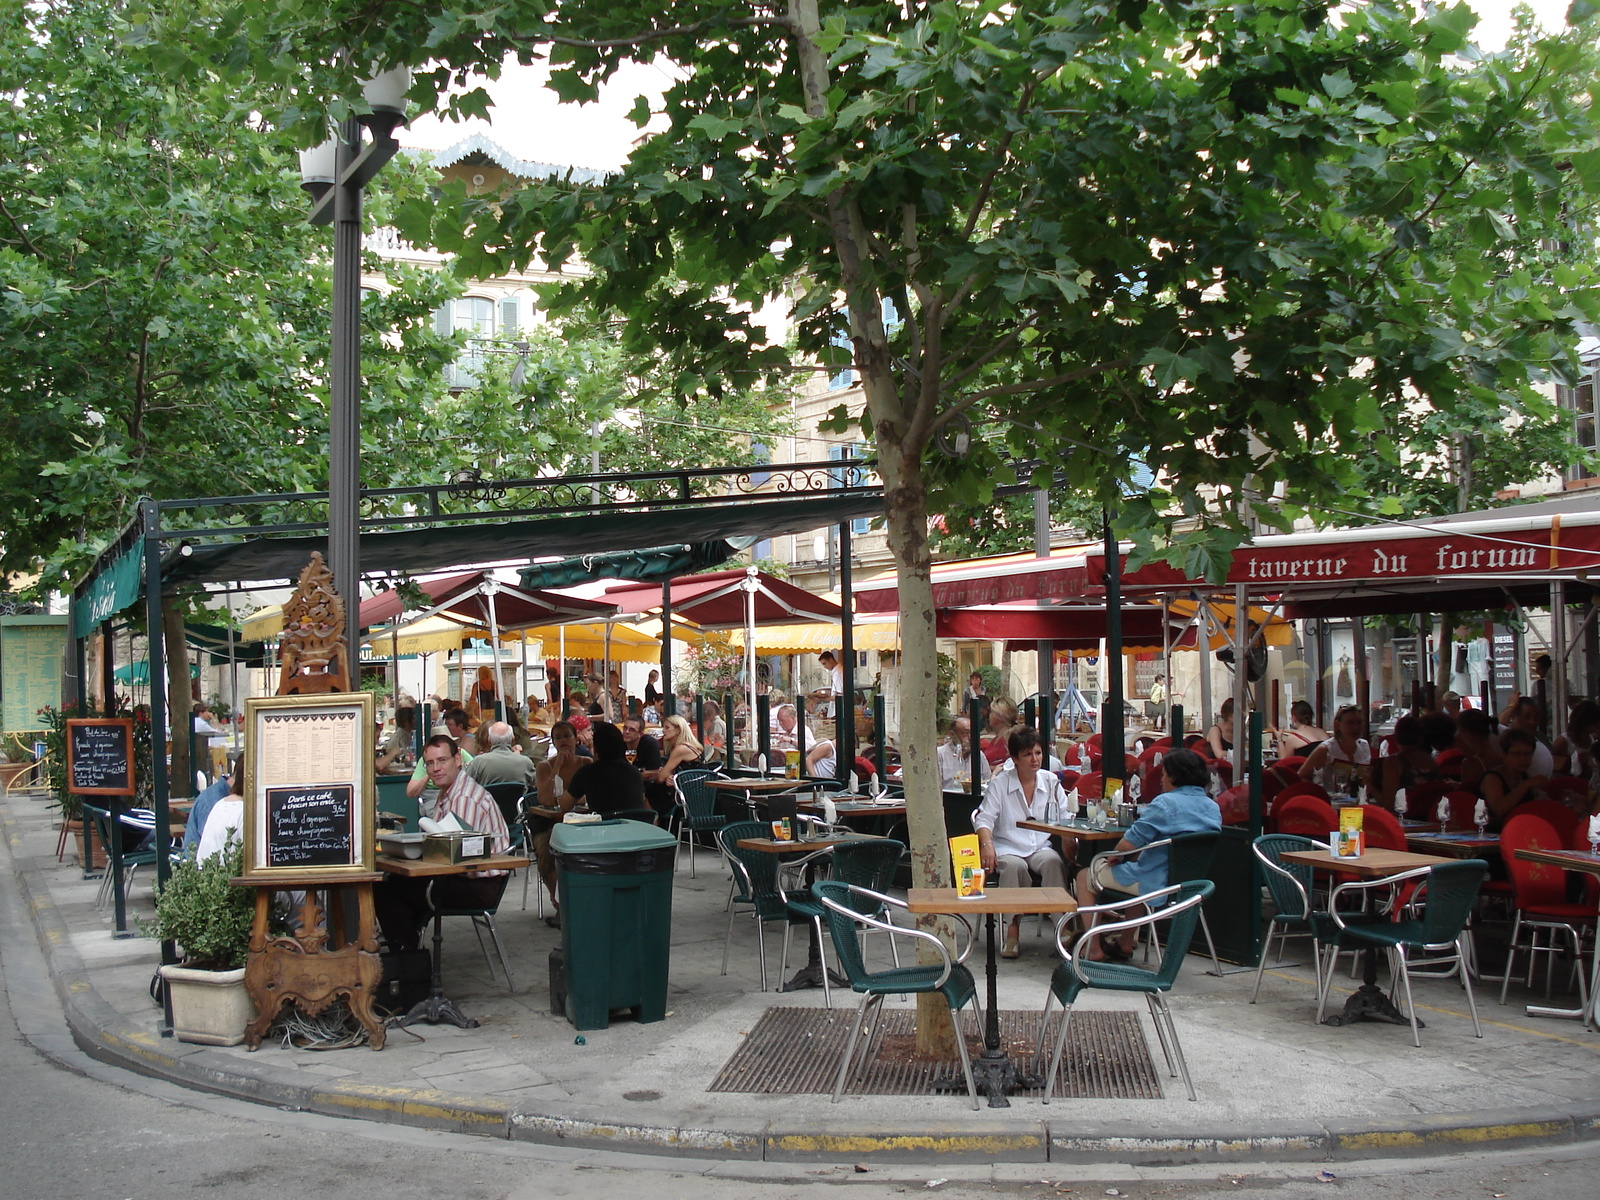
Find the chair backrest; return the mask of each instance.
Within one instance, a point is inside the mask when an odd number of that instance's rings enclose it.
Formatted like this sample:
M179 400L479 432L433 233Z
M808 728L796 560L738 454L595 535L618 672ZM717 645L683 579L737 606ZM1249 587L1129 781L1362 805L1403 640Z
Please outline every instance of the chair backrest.
M1379 806L1369 804L1362 807L1363 841L1368 848L1404 851L1408 849L1406 837L1398 818L1391 812Z
M1328 834L1338 827L1338 819L1334 809L1328 802L1313 795L1300 794L1285 800L1281 798L1274 812L1275 831L1279 833L1294 834L1325 842Z
M1298 754L1280 757L1274 764L1271 770L1280 774L1285 786L1295 783L1299 780L1299 771L1306 761L1306 755Z
M1215 883L1206 879L1194 879L1181 882L1166 904L1151 914L1151 920L1167 921L1166 941L1162 949L1162 960L1152 982L1162 990L1170 989L1181 967L1202 912L1201 904L1214 891Z
M1214 831L1200 831L1176 835L1172 839L1169 849L1167 880L1169 885L1207 879L1211 868L1220 834Z
M880 893L887 892L896 875L905 846L902 842L888 838L844 842L834 847L832 855L832 877L835 881L854 885ZM853 899L844 902L862 913L875 913L881 910L880 903L852 892Z
M778 885L779 856L767 852L741 849L737 844L738 840L771 836L771 826L759 821L730 822L717 832L725 856L735 868L733 873L740 900L753 904L761 917L775 917L785 913L785 904Z
M715 777L717 773L711 769L695 768L678 771L674 777L674 783L684 803L685 810L692 817L705 817L715 814L716 796L714 791L703 786L703 780Z
M1253 851L1265 868L1264 877L1276 911L1285 916L1304 918L1309 915L1313 882L1312 867L1300 863L1284 862L1281 856L1287 851L1312 851L1319 843L1307 837L1287 834L1268 834L1254 839Z
M1580 813L1566 802L1566 797L1572 797L1586 812L1589 806L1589 786L1587 781L1569 776L1558 776L1550 779L1544 789L1545 797L1524 802L1514 810L1514 815L1529 813L1540 816L1551 824L1564 842L1569 838L1573 828L1584 822Z
M1565 872L1559 867L1517 859L1514 852L1520 849L1565 849L1565 843L1552 826L1540 816L1522 813L1520 808L1506 823L1500 835L1501 854L1512 880L1515 906L1522 908L1564 902L1566 897Z
M870 980L870 973L866 969L856 922L851 914L876 911L882 903L874 897L862 895L857 889L860 885L853 885L842 880L824 880L813 883L811 892L820 901L827 901L846 910L842 912L825 902L823 906L824 918L827 924L838 962L853 986L862 986Z
M1441 945L1455 941L1461 934L1474 908L1482 883L1488 874L1488 865L1480 859L1438 865L1431 869L1426 879L1425 906L1421 920L1423 944Z
M1459 780L1462 772L1462 764L1466 756L1463 750L1453 747L1449 747L1435 755L1436 764L1441 774L1453 779Z
M1081 798L1096 800L1103 798L1104 778L1099 771L1091 771L1080 775L1076 785Z
M1158 764L1147 769L1141 781L1140 792L1140 800L1147 803L1162 793L1162 769Z
M1215 798L1221 812L1223 825L1241 825L1249 822L1249 784L1239 784L1225 790Z
M1414 783L1406 789L1406 815L1408 819L1421 820L1433 820L1441 797L1458 788L1456 781L1446 780L1426 780Z
M485 789L495 801L501 812L508 829L514 828L521 816L522 801L526 791L525 785L513 782L486 785Z
M1103 736L1098 733L1094 733L1086 740L1085 744L1091 753L1098 754L1101 752L1103 745Z

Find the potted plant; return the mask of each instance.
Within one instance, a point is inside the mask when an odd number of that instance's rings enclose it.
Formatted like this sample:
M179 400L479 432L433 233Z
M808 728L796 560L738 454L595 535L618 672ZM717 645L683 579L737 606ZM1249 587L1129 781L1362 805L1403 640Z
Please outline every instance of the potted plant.
M170 991L174 1033L181 1041L214 1045L236 1045L244 1041L245 1028L256 1012L244 985L244 967L253 917L253 891L231 886L229 880L242 873L243 846L231 838L226 849L197 862L193 850L173 866L171 877L156 898L156 935L162 939L177 941L185 957L183 963L159 967Z

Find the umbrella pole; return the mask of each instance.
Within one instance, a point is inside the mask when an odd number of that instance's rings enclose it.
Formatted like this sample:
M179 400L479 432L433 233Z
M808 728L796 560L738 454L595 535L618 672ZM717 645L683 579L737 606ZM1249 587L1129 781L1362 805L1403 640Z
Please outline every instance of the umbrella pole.
M611 666L611 643L614 621L608 618L605 624L604 647L604 660L602 682L605 698L602 704L603 711L609 713L613 724L620 724L623 716L615 712L615 701L609 686L609 678Z
M232 588L229 584L225 589L225 601L228 611L228 644L230 691L230 702L233 750L236 755L239 751L242 726L239 719L237 666L233 623L234 617L232 606Z
M490 620L491 652L495 678L496 720L504 720L503 699L500 695L503 685L501 675L501 664L495 590L491 588L487 595Z
M1196 632L1197 636L1197 648L1200 658L1201 722L1200 729L1207 734L1214 721L1212 699L1212 661L1210 639L1209 601L1202 599L1197 614Z
M1168 605L1171 595L1164 593L1160 596L1161 608L1163 693L1163 701L1158 707L1157 719L1161 722L1161 728L1170 735L1168 715L1173 701L1172 695L1173 687L1171 668L1171 643Z
M747 699L746 735L753 735L756 712L755 694L756 684L756 672L754 600L756 568L748 568L744 587L745 613L745 660ZM730 743L734 732L733 713L728 715L728 728ZM755 744L752 736L751 743Z
M558 721L567 719L568 701L565 684L565 625L558 626L558 654L557 671L558 675L556 693L560 707L556 717Z

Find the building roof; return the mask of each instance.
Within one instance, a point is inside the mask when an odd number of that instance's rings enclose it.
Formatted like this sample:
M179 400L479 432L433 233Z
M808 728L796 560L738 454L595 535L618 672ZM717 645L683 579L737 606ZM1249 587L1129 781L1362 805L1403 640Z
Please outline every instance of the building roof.
M468 164L476 156L516 177L531 180L565 179L584 184L602 184L612 173L599 169L535 162L517 158L480 133L474 134L438 153L433 160L433 167L441 169L460 164Z

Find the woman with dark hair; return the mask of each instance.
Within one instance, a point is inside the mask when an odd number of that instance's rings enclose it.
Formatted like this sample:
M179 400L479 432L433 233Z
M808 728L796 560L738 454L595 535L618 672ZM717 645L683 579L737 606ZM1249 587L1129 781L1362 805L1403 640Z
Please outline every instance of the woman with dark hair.
M1378 793L1380 805L1390 810L1394 810L1396 793L1401 789L1408 789L1420 782L1440 779L1438 764L1426 746L1426 727L1422 718L1407 716L1397 721L1393 732L1398 746L1394 753L1380 760Z
M551 755L535 767L536 790L540 807L570 809L573 802L565 798L572 780L589 755L579 744L578 733L571 721L556 722L551 731Z
M1188 749L1169 750L1161 761L1162 791L1148 804L1114 849L1119 853L1136 852L1153 843L1187 833L1217 831L1221 829L1221 809L1206 791L1211 771L1203 757ZM1168 848L1162 846L1121 859L1101 855L1078 874L1076 894L1080 902L1098 903L1099 894L1105 890L1141 896L1168 886ZM1095 938L1087 954L1094 961L1110 958L1126 959L1131 955L1133 931L1123 931L1120 943Z
M1463 709L1457 718L1454 745L1463 755L1459 763L1460 784L1464 790L1477 792L1485 773L1500 766L1502 758L1490 715L1480 709Z
M1540 798L1548 777L1528 774L1538 741L1533 734L1525 730L1513 728L1501 735L1500 743L1503 759L1498 767L1486 771L1479 784L1479 794L1489 808L1488 831L1498 833L1514 809L1525 801Z
M1301 780L1318 782L1330 795L1353 794L1357 786L1367 784L1371 765L1371 748L1366 739L1360 736L1364 726L1360 707L1346 704L1337 711L1333 724L1334 734L1316 747L1300 770Z
M1206 733L1205 739L1214 759L1221 759L1232 752L1234 739L1234 702L1232 697L1228 697L1222 704L1217 720Z
M568 794L587 803L591 811L606 814L625 809L640 809L646 807L641 772L627 760L627 747L622 731L609 722L595 722L593 732L594 759L578 768L567 787Z
M1290 706L1290 727L1278 733L1277 746L1279 757L1286 757L1304 754L1321 742L1326 740L1330 735L1315 724L1315 714L1311 704L1304 700L1297 700Z
M987 879L994 879L999 887L1028 887L1037 873L1043 887L1067 887L1064 862L1051 845L1048 833L1018 827L1018 821L1043 821L1064 808L1065 796L1057 776L1043 770L1043 747L1037 731L1021 725L1010 733L1007 744L1012 766L993 775L973 824L979 840L980 863ZM1012 914L1001 957L1019 957L1020 915Z

